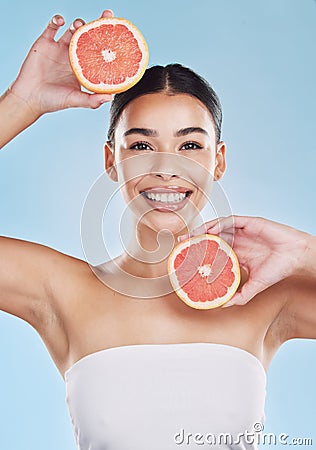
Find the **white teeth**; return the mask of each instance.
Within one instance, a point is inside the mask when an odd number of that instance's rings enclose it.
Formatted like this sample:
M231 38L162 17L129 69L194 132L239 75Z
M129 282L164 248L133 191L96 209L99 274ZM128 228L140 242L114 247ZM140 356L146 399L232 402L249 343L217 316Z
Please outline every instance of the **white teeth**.
M161 200L159 201L163 202L167 202L168 200L168 195L166 194L162 194L161 196Z
M151 200L167 203L173 203L182 201L186 196L186 194L184 193L169 193L171 194L164 193L160 194L156 193L144 192L145 196Z
M170 194L169 197L169 201L172 202L178 201L178 199L176 195L177 194Z

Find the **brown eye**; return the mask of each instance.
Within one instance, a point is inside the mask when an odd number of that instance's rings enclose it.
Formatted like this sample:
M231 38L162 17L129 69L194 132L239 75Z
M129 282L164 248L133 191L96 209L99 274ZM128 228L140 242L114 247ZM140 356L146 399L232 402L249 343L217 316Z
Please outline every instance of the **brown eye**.
M182 149L187 150L196 150L203 149L201 148L203 147L198 144L194 142L190 142L183 144L184 145L180 148Z
M140 151L141 150L151 150L150 146L148 146L150 145L144 142L138 142L134 144L129 148L131 149Z

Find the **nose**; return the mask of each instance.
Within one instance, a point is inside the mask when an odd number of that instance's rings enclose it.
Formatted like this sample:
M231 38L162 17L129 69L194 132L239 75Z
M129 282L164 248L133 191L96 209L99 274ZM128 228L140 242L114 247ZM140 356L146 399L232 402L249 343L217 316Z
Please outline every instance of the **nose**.
M160 153L162 154L156 153L158 154L153 154L151 172L155 177L166 180L170 180L172 178L179 177L178 172L180 172L179 162L176 155L167 153L166 154Z
M164 180L169 181L171 178L178 177L176 174L160 173L154 173L155 176Z

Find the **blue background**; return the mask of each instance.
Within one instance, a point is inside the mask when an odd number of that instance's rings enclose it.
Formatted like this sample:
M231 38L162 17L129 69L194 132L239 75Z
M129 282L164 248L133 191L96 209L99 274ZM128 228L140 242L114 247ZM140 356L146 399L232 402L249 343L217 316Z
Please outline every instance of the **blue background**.
M143 0L90 1L76 0L45 2L33 0L22 2L1 0L1 31L0 47L1 69L0 86L2 93L14 79L29 48L53 14L61 13L69 24L76 16L92 21L107 7L113 9L117 17L127 17L141 29L149 45L150 65L177 62L189 66L208 79L221 98L224 111L223 137L228 147L228 169L221 183L229 200L234 214L263 216L315 234L315 158L316 3L312 0L204 0L194 1L182 0L151 2ZM80 258L84 258L80 240L80 219L83 202L90 187L103 170L103 143L106 137L109 105L105 105L97 111L75 109L46 115L0 152L0 234L41 243ZM72 450L76 448L66 407L64 383L40 338L32 327L16 317L0 313L1 394L0 413L0 448L11 450ZM265 432L283 433L294 437L311 437L316 447L316 343L312 340L293 340L283 345L274 358L268 373ZM280 444L272 448L285 448Z

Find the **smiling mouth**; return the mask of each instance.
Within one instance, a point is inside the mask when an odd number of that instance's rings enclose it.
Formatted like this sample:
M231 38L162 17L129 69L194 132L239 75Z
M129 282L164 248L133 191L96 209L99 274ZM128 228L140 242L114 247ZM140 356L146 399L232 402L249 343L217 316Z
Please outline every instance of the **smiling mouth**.
M150 190L146 191L140 191L141 195L149 202L154 209L165 210L177 210L183 207L186 203L192 192L191 190L184 190L178 191L174 190L160 190L154 191Z

